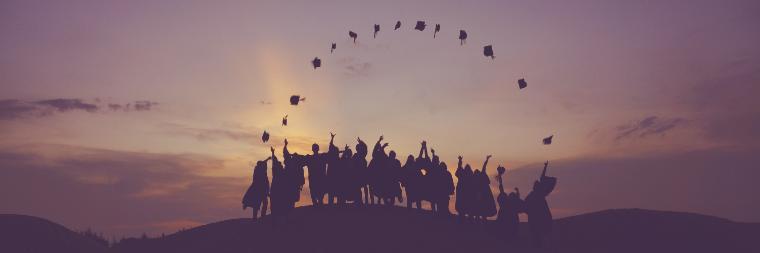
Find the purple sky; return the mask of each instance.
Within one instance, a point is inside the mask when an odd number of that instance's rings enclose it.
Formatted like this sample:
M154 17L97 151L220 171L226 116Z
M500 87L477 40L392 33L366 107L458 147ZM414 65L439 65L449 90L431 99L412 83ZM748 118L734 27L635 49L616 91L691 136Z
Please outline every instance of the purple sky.
M209 222L250 215L240 209L240 199L250 180L249 162L264 158L270 144L279 149L285 136L301 154L315 141L325 147L330 131L337 132L336 142L353 144L357 135L370 142L383 133L396 153L413 153L424 138L450 166L461 153L467 162L478 166L488 153L493 155L491 173L499 163L508 167L507 186L528 189L543 160L551 160L550 173L559 177L559 185L548 201L557 217L610 208L634 207L704 213L741 221L760 222L760 204L757 200L759 165L760 87L760 1L418 1L27 1L0 2L0 213L19 213L45 217L74 229L92 228L114 236L162 233ZM296 93L308 99L297 107L290 106L287 98ZM493 44L496 59L483 57L482 46ZM426 20L430 26L423 32L411 30L415 21ZM323 67L314 71L308 62L315 57L323 58ZM458 29L469 31L467 44L459 46ZM269 144L258 141L263 129L274 135ZM555 134L552 146L539 145L541 138ZM526 78L529 87L518 91L516 79ZM355 46L348 36L348 29L360 34ZM382 25L377 38L372 39L372 24ZM279 119L288 113L290 126L281 127ZM440 22L442 30L433 40L432 27ZM397 32L391 29L397 19L404 24ZM339 44L334 54L328 53L331 42Z

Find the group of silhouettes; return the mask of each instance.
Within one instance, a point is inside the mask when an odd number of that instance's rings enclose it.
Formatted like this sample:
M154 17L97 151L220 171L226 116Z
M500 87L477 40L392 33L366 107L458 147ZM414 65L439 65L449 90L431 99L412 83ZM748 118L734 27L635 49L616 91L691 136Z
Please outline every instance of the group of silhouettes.
M305 181L305 169L308 169L309 191L313 207L332 205L340 207L352 205L359 206L378 205L391 206L398 203L410 208L422 209L422 201L429 201L432 213L439 215L450 215L449 204L451 195L456 194L455 210L462 220L485 221L488 217L497 216L495 223L507 238L517 238L519 231L519 214L526 212L534 244L540 246L545 235L551 231L552 217L546 199L556 185L556 178L546 176L547 161L540 179L534 183L532 191L523 200L518 189L510 193L504 191L502 177L506 169L500 165L497 169L500 193L495 200L490 187L490 180L487 173L487 165L491 155L487 156L482 168L473 170L469 164L463 165L462 157L458 156L458 164L455 174L458 180L456 186L445 162L441 162L434 149L430 149L430 157L426 141L422 142L418 156L409 155L402 166L394 151L386 152L388 143L383 143L383 135L378 139L373 148L371 159L367 163L368 145L358 137L355 152L347 145L342 149L333 144L335 135L331 133L331 138L327 152L321 153L318 143L312 144L312 154L304 155L289 152L287 138L284 142L282 163L276 155L275 149L271 147L271 157L256 163L253 174L253 181L242 199L243 208L252 207L254 220L266 214L270 200L273 219L287 214L299 201ZM272 180L270 185L267 169L271 159Z

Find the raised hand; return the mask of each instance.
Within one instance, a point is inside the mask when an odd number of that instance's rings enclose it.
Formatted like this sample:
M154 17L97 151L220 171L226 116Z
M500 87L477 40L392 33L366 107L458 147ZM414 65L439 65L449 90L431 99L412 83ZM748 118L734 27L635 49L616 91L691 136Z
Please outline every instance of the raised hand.
M382 146L382 148L384 148L388 146L390 144L388 143L384 143Z
M288 142L286 138L284 139L284 143L287 147L288 143Z
M434 154L435 154L435 150L431 148L431 152Z
M331 138L333 138L337 135L335 134L331 132L330 131Z
M460 155L458 157L459 162L460 161L464 158Z
M491 158L493 156L491 155L487 155L487 160Z
M379 141L381 141L385 138L384 137L382 134L379 138Z
M274 147L270 146L270 150L273 154L275 150Z

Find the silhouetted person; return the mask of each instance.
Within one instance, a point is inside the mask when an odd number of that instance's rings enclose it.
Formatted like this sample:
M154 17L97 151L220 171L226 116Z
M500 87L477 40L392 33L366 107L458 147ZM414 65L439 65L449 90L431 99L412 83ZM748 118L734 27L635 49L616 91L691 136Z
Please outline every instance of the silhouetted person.
M557 179L553 177L547 177L546 172L548 165L548 160L545 164L540 180L534 182L533 189L525 198L525 210L528 215L528 220L533 238L533 242L536 247L541 247L543 244L543 239L552 229L552 217L546 198L553 190L556 185Z
M304 168L305 164L304 157L296 153L290 154L288 150L288 142L286 138L284 141L285 144L283 148L284 162L285 168L284 173L287 184L286 192L287 190L287 206L286 210L289 211L295 208L295 203L300 200L300 193L305 182L304 173Z
M271 212L273 216L279 216L283 214L287 208L288 202L288 181L289 181L286 177L283 165L277 158L274 153L274 148L271 149L272 153L271 155L272 161L272 179L270 195L271 205Z
M253 179L251 184L244 196L242 202L244 211L248 206L253 209L252 217L255 221L258 217L258 211L261 210L261 218L266 214L268 206L268 202L270 188L269 181L267 174L267 162L272 158L270 157L265 160L257 162L253 172Z
M352 167L351 171L352 177L352 182L350 182L352 200L353 200L355 204L362 204L362 196L364 196L364 204L370 195L368 184L368 165L366 160L367 152L367 145L361 139L357 137L356 153L352 156Z
M379 204L383 203L386 196L385 176L387 172L386 167L388 158L383 149L388 146L388 143L382 144L383 136L380 136L373 148L371 161L368 170L368 180L370 193L370 198L368 203L375 204Z
M437 168L435 186L436 184L435 198L437 209L436 209L439 213L447 215L450 214L449 206L450 196L454 194L455 188L453 181L452 175L448 170L447 166L444 162L440 162Z
M490 180L487 174L487 164L491 156L489 154L484 162L482 170L476 170L473 176L473 180L475 185L477 207L476 211L476 215L482 220L484 220L488 217L493 216L497 213L496 207L495 200L491 191L490 186Z
M388 155L388 160L386 169L387 171L385 180L387 181L388 186L388 190L386 198L386 204L392 205L395 204L395 200L397 200L401 203L403 200L401 185L402 170L400 161L396 157L396 151L390 151Z
M466 193L469 193L466 188L469 182L467 181L471 180L472 172L468 164L469 173L463 166L462 156L458 156L458 165L456 170L455 175L458 179L456 187L456 196L455 209L460 218L466 218L469 214L468 203L472 198Z
M338 203L340 205L345 205L349 200L353 200L356 196L353 196L355 192L353 190L352 184L354 183L352 179L353 159L353 155L352 151L348 145L346 145L343 151L343 153L339 161L337 176L339 177L337 181L339 190L337 191Z
M318 144L314 143L312 146L312 154L306 157L307 164L310 194L313 206L320 206L324 204L324 198L327 193L327 159L328 153L319 153L320 148Z
M419 184L418 182L421 178L423 176L421 170L417 167L415 159L413 155L409 155L405 163L402 168L402 185L406 193L407 208L412 208L413 204L416 204L417 209L421 208L421 202L419 202L418 191Z
M340 151L338 147L334 145L334 140L335 134L331 133L331 137L326 158L327 167L326 178L326 190L328 197L328 204L332 205L337 202L338 197L340 190Z
M415 162L416 168L419 172L420 176L416 182L416 189L417 193L415 194L420 207L421 208L423 200L429 200L430 185L428 176L429 172L432 162L430 157L428 153L427 145L426 141L421 141L421 148L418 156Z
M499 183L499 188L500 192L497 198L497 201L499 205L499 210L497 216L496 223L500 231L503 232L507 240L513 240L517 238L519 234L519 213L523 211L524 207L524 203L520 198L519 188L515 188L515 192L507 194L505 193L504 189L502 176L506 170L504 167L499 166L497 170L499 173L498 177Z

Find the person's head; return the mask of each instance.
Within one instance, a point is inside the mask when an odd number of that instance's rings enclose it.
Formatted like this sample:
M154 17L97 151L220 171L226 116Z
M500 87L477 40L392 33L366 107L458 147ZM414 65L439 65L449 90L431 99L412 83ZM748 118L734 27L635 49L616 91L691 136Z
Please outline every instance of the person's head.
M439 167L441 171L446 171L448 170L447 166L445 162L440 162L440 166Z
M265 161L258 161L255 166L254 171L256 173L262 173L266 174L267 168L267 162Z
M343 154L343 158L351 158L353 154L352 155L352 150L348 147L346 147Z
M367 150L367 146L363 141L359 141L361 142L358 142L355 148L356 148L356 154L360 157L366 157L368 151Z
M472 173L472 169L470 165L468 164L466 164L464 168L466 172L471 173Z
M435 165L439 164L439 157L436 155L435 154L432 158L432 160L431 160L433 165Z
M389 153L389 158L393 160L394 159L396 159L396 155L395 151L391 150Z
M317 154L319 151L319 145L315 143L312 146L312 150L314 154Z
M414 163L415 160L413 155L408 155L406 162L406 165L410 165Z

